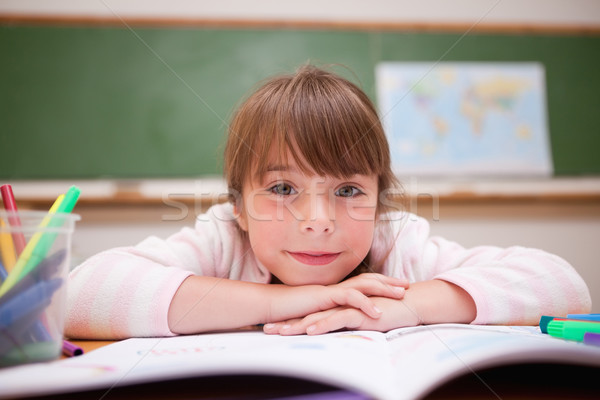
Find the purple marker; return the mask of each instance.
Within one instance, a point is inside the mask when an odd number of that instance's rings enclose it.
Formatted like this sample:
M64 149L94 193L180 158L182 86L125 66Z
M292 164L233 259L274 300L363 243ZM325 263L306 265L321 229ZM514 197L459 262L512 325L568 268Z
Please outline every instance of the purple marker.
M596 346L600 346L600 334L588 332L589 333L585 333L583 339L583 343Z
M62 353L66 356L70 357L77 356L83 354L83 349L80 347L64 339L62 349Z

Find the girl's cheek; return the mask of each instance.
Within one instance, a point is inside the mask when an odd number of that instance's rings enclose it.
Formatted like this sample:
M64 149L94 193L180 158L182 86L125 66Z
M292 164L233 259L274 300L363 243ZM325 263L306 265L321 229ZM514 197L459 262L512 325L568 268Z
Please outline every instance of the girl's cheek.
M343 215L347 215L351 220L360 221L375 221L376 213L376 204L360 204L348 203L343 206L339 212L343 212Z

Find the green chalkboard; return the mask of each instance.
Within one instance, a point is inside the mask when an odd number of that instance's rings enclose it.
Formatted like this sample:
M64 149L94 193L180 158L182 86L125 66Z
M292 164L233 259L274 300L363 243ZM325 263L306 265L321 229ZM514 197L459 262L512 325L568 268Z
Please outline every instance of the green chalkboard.
M0 26L0 147L0 179L143 178L190 177L221 174L222 152L227 124L235 106L260 80L277 73L288 72L309 60L317 64L337 63L348 67L335 70L358 83L375 100L374 67L378 61L539 61L546 67L549 120L554 164L556 175L600 174L600 73L600 37L594 35L445 33L350 30L182 28L178 27L140 28L7 25Z

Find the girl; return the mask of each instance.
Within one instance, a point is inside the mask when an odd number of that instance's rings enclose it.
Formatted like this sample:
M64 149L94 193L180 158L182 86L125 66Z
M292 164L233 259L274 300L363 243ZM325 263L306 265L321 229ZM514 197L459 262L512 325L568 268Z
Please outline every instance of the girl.
M137 336L163 336L234 328L263 323L268 334L318 334L345 328L387 331L397 327L446 322L485 324L536 324L542 314L560 315L589 312L592 303L585 283L567 261L536 249L483 247L468 249L438 237L428 237L429 227L425 220L394 209L394 202L385 195L399 186L391 170L388 144L374 107L365 94L346 79L308 65L292 75L276 77L258 89L240 107L232 120L225 152L225 175L230 191L230 203L213 206L205 215L199 216L194 229L186 228L165 240L151 237L134 247L112 249L92 257L71 272L66 335L73 338L114 339Z

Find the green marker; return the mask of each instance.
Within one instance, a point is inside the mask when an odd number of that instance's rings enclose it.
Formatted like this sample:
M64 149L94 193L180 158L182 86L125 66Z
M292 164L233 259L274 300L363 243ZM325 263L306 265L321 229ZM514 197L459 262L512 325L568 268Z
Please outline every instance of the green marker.
M41 237L35 248L32 252L31 256L25 267L21 273L19 279L21 279L28 274L44 259L51 248L57 236L57 232L45 232ZM74 186L72 186L67 192L58 207L56 214L69 213L73 210L80 194L80 189ZM46 228L58 228L62 226L64 222L64 217L57 215L56 217L52 217L48 223Z
M571 320L554 320L548 323L548 333L552 336L575 341L583 342L584 335L587 333L595 333L600 334L600 322L594 322Z

